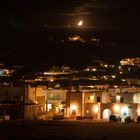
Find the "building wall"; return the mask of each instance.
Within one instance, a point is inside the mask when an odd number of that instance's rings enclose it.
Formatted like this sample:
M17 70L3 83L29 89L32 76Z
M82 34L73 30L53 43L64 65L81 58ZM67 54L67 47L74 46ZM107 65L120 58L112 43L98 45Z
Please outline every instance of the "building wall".
M107 91L103 91L101 95L102 100L101 103L109 103L110 101L109 94L111 94Z
M93 92L87 92L83 95L85 95L84 98L85 99L84 102L87 103L98 103L96 102L108 103L110 101L109 98L109 92L105 91L95 91ZM99 96L100 100L99 102L97 98L98 98Z
M93 117L91 118L95 119L100 119L100 112L101 106L100 108L100 103L85 103L84 106L84 116L87 118Z
M131 93L140 92L140 88L130 87L128 88L121 88L120 91L123 92Z
M110 114L118 114L122 119L123 121L125 117L129 115L134 119L136 120L136 119L138 115L137 108L138 110L138 104L134 104L130 103L131 104L117 103L112 103L110 104L101 104L101 116L102 120L104 118L103 115L103 114L106 109L110 110Z
M26 102L30 104L32 103L36 103L36 99L37 101L36 96L37 96L36 93L36 88L32 87L27 87L29 88L25 88L25 95L26 93L25 98L26 98Z
M116 102L121 103L121 97L123 99L122 102L123 103L133 103L133 98L134 94L132 93L117 93L116 98ZM118 98L118 99L117 100L117 98Z
M50 89L52 90L48 89L46 90L47 96L47 103L52 105L52 109L58 107L60 105L61 105L62 102L65 102L66 98L66 94L67 90L59 89Z
M95 92L85 92L84 95L84 100L85 98L84 102L87 103L93 103L102 102L102 92L97 91ZM101 98L99 99L101 101L98 101L98 99L96 98Z
M43 114L43 110L42 110L40 105L25 105L24 110L25 119L37 119L38 117L39 116ZM21 115L21 117L22 117L22 116Z
M133 97L133 102L136 103L140 103L140 92L136 93L135 93Z
M47 98L47 110L48 112L46 113L51 114L55 115L53 116L58 115L64 115L64 111L66 98L66 94L67 90L59 89L48 89L46 90Z
M23 90L24 92L23 88L19 87L0 87L0 102L12 102L10 101L15 102L21 102L22 100Z
M40 114L40 112L44 113L46 112L47 94L43 91L45 91L44 87L31 87L27 86L29 87L0 87L0 99L1 105L3 109L1 111L0 109L0 113L6 112L11 114L12 116L16 118L16 117L21 117L23 113L21 112L24 112L20 110L23 110L23 103L22 105L23 99L23 92L25 96L25 117L29 118L29 116L34 115ZM16 109L14 111L13 109L10 113L10 108L12 107ZM14 102L19 103L21 104L15 104L15 107L12 103ZM14 113L12 112L18 112L16 113L12 114ZM31 118L34 116L30 117ZM6 102L6 106L5 104ZM34 111L35 110L37 111ZM16 115L17 113L17 116Z
M83 104L83 93L81 92L67 92L66 97L66 107L67 111L66 112L67 116L71 117L82 116L83 115L82 111L84 107Z
M78 114L87 117L93 117L93 119L97 119L104 118L109 119L109 115L112 114L116 114L120 115L123 120L126 116L131 115L135 120L138 115L138 111L137 113L138 108L138 104L137 103L133 103L133 99L134 95L133 93L121 93L121 92L113 94L114 101L112 102L110 102L110 92L106 91L97 91L91 92L91 91L89 92L68 92L66 98L66 102L67 114L70 114L67 116L72 116L71 112L73 104L74 105L76 105L78 109L77 108L77 113L76 115L79 115ZM137 97L135 98L139 98L137 100L135 99L136 102L140 97L139 93L137 93ZM100 101L97 100L97 97L100 97ZM123 101L122 99L123 97Z
M20 87L0 87L0 102L8 101L10 102L14 101L12 102L16 101L19 102L23 101L23 92L25 95L25 103L36 103L37 101L37 97L40 96L44 96L46 100L47 98L47 96L45 92L44 91L43 87L24 87L26 88Z
M66 97L66 94L67 90L55 89L48 90L50 89L46 90L48 100L59 100L63 101L61 100L65 101Z
M84 102L87 103L95 103L96 101L96 99L95 92L88 92L84 94Z

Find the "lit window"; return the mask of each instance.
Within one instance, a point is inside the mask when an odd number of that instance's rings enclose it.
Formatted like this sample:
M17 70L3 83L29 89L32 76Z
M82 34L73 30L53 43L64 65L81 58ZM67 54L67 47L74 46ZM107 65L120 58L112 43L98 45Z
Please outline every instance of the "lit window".
M118 100L120 100L121 97L117 95L116 98Z
M94 98L94 96L90 96L90 100L93 100Z
M48 111L52 109L52 104L47 104L47 107Z

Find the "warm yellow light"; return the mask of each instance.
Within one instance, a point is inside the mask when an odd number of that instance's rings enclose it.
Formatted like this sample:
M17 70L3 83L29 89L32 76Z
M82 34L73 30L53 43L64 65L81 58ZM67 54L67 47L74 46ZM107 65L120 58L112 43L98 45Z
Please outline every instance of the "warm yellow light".
M50 82L54 82L54 79L52 78L51 77Z
M56 112L60 111L59 110L58 106L57 108L56 106Z
M44 104L44 110L46 111L47 106L48 105Z
M75 105L71 105L71 110L77 110L77 106Z
M119 105L115 105L114 107L114 111L117 112L120 110L120 106Z
M77 40L82 41L82 38L79 36L74 36L67 38L71 41L79 41Z
M47 108L49 112L52 108L52 104L47 104Z
M140 111L139 106L137 110L138 115L140 115Z
M63 107L63 105L59 105L59 108L62 109Z
M87 113L89 113L89 110L87 110Z
M121 74L124 72L120 71L120 75Z
M108 80L108 77L107 76L103 76L104 79L107 80Z
M90 100L93 100L94 98L94 96L90 96Z
M116 98L118 100L120 100L120 96L117 95Z
M137 100L136 99L136 95L133 96L133 101Z
M86 71L89 71L91 69L87 68Z
M84 21L80 20L77 25L80 26L84 25L83 24L83 22Z
M98 113L99 109L98 106L94 106L93 109L94 112L97 113Z
M97 71L97 69L95 68L93 68L92 71Z
M121 69L121 66L117 67L120 69Z
M116 78L116 76L114 75L112 75L112 78Z

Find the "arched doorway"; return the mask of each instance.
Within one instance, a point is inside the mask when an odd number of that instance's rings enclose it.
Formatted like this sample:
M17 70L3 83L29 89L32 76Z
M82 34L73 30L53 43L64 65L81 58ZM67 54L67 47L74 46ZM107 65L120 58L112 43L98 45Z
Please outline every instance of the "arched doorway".
M110 109L105 109L103 112L103 119L109 119L109 117L111 114L111 113Z
M122 107L122 109L121 114L123 118L124 118L129 115L129 111L128 107Z

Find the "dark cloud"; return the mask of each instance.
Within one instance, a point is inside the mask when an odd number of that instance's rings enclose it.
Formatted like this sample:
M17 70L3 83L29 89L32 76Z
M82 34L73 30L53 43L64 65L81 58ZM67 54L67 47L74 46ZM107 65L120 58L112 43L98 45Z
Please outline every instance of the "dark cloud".
M126 1L128 0L123 1L125 0L120 1L122 0L113 1L115 0L85 0L85 2L84 2L79 6L75 7L75 13L79 14L82 13L87 13L89 14L92 10L96 9L103 10L112 10L117 9L115 10L122 9L132 9L134 8L139 9L138 2L130 0Z
M30 1L30 2L25 1L19 2L19 1L15 3L12 1L9 3L5 4L5 6L1 5L0 6L1 11L0 14L1 21L4 23L0 23L2 26L0 27L2 30L6 29L6 23L12 20L13 20L13 22L9 22L10 26L16 29L21 30L29 29L30 28L32 30L36 29L38 30L44 28L42 29L53 28L68 28L75 27L76 23L80 20L84 20L84 24L83 28L91 29L95 29L99 28L104 29L115 29L119 28L124 29L124 28L129 29L139 29L140 20L139 22L138 19L140 15L139 5L137 0L102 0L47 0L42 1L44 0L38 2L31 0Z
M74 12L72 12L66 13L68 12L64 13L48 13L48 15L57 16L77 16L82 15L80 16L84 15L82 16L87 15L89 15L91 13L87 11L78 11L74 10Z

